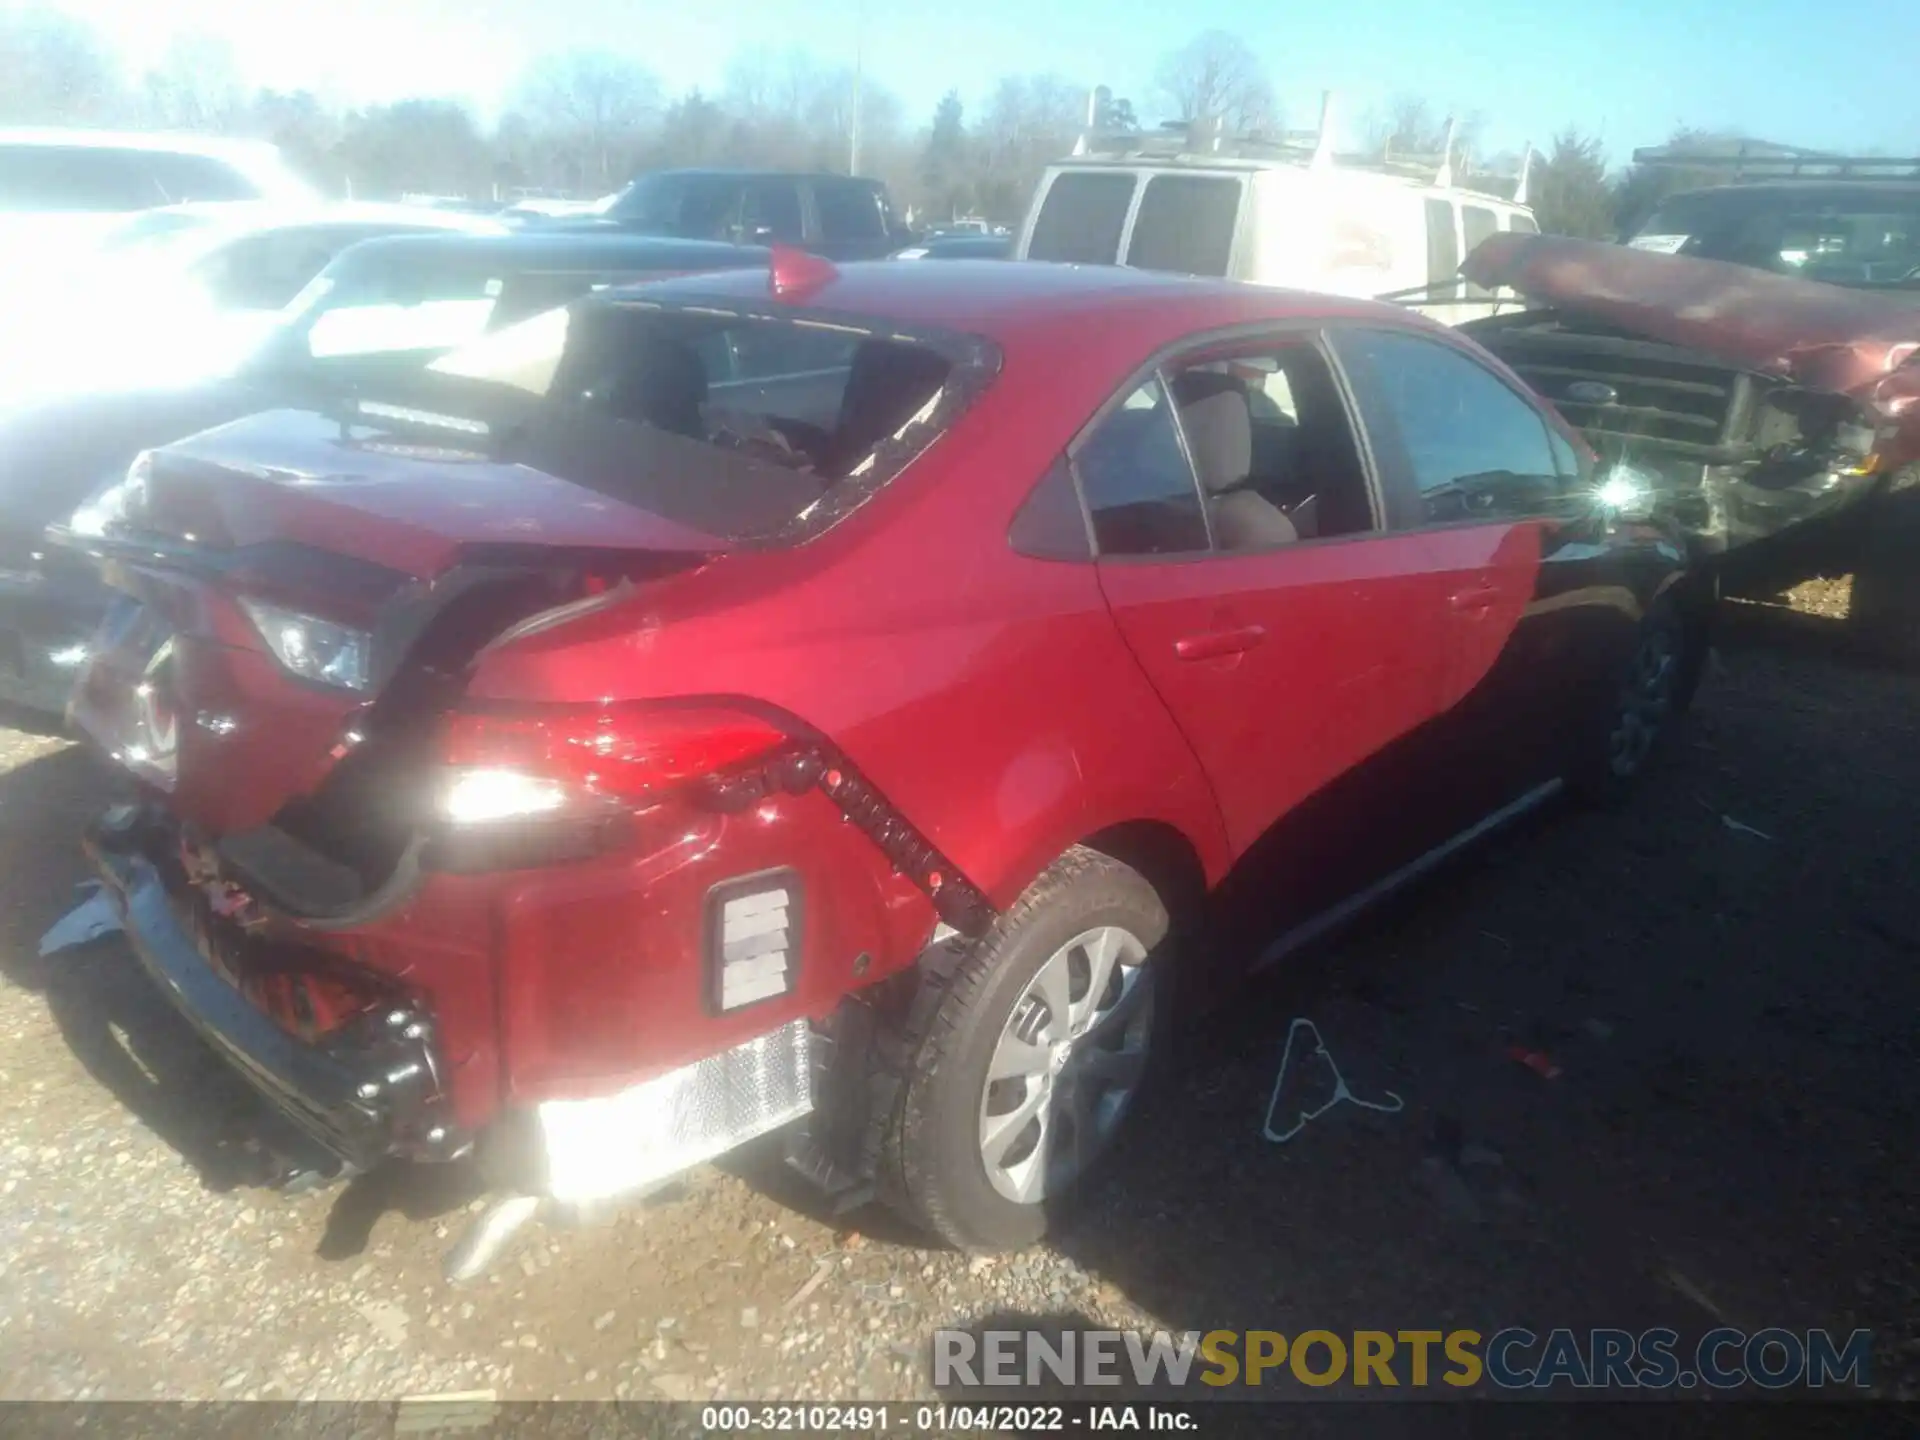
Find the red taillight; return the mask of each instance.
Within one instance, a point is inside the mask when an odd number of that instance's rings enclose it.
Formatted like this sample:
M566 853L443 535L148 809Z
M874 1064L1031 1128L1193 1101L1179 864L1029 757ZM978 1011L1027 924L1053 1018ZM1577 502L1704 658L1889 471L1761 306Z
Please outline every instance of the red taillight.
M631 803L643 802L680 783L711 775L770 753L789 738L782 730L757 716L719 707L622 706L554 707L519 713L456 712L447 718L443 750L445 762L461 769L510 772Z

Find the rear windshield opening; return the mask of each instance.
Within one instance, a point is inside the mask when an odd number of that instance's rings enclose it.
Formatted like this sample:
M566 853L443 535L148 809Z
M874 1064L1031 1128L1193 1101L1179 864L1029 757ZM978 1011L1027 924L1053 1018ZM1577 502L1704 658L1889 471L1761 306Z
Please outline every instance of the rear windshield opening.
M1730 186L1669 197L1630 242L1637 248L1725 261L1838 285L1908 287L1920 284L1920 189L1822 191Z
M535 397L530 412L504 429L539 451L511 457L726 539L764 538L842 512L891 477L948 426L998 364L983 342L960 336L912 337L799 313L774 315L590 300L501 330L433 364L436 388L459 376L476 403L508 393Z

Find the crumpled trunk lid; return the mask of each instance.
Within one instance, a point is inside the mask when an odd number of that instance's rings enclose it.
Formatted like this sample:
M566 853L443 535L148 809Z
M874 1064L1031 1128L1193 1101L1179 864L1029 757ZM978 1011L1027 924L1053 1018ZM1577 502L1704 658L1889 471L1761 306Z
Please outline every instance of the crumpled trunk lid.
M290 410L258 415L152 454L126 524L90 546L110 584L121 592L78 680L69 712L78 727L186 820L213 838L255 829L311 799L344 758L367 747L413 745L462 683L467 662L488 640L529 615L607 595L729 549L727 542L524 462L503 459L446 426L427 444L407 416L359 426L319 412ZM352 628L370 636L368 682L359 690L300 678L277 658L243 599ZM367 789L384 805L405 806L404 786L374 784ZM425 767L394 765L396 780Z

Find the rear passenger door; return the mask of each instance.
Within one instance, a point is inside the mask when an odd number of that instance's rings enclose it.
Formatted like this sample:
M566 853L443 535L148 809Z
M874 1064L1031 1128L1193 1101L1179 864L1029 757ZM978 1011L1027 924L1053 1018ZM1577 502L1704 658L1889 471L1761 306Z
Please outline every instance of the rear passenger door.
M821 182L812 184L816 240L812 247L828 259L848 260L879 258L888 253L889 233L878 193L869 184Z
M1302 922L1400 866L1447 832L1455 817L1419 813L1406 802L1407 776L1427 764L1424 731L1439 707L1444 659L1444 578L1432 575L1428 539L1388 529L1338 368L1314 334L1297 332L1176 359L1130 385L1072 447L1071 457L1095 538L1101 584L1116 624L1205 770L1241 864L1229 886L1237 916L1277 929ZM1264 430L1242 455L1179 401L1190 369L1243 375ZM1232 509L1291 508L1299 524L1233 525ZM1262 470L1241 483L1217 468L1226 467ZM1226 548L1235 528L1248 548Z

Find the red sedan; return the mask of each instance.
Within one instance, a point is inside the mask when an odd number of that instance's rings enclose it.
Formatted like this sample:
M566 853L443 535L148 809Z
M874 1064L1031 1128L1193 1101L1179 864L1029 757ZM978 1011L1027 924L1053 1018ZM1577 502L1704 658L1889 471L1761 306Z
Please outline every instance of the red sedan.
M1564 785L1610 797L1635 777L1698 674L1703 616L1670 538L1637 515L1630 475L1601 476L1577 435L1471 341L1393 308L1128 270L983 263L845 266L781 254L773 268L617 290L503 333L391 391L321 394L143 456L106 508L118 518L94 548L126 599L105 626L71 711L134 784L88 839L138 954L209 1040L345 1168L476 1154L503 1190L579 1201L636 1190L777 1126L808 1173L851 1198L876 1189L958 1245L1028 1243L1121 1129L1182 983L1222 948L1167 942L1170 925L1219 893L1259 899L1264 942L1232 957L1272 961Z

